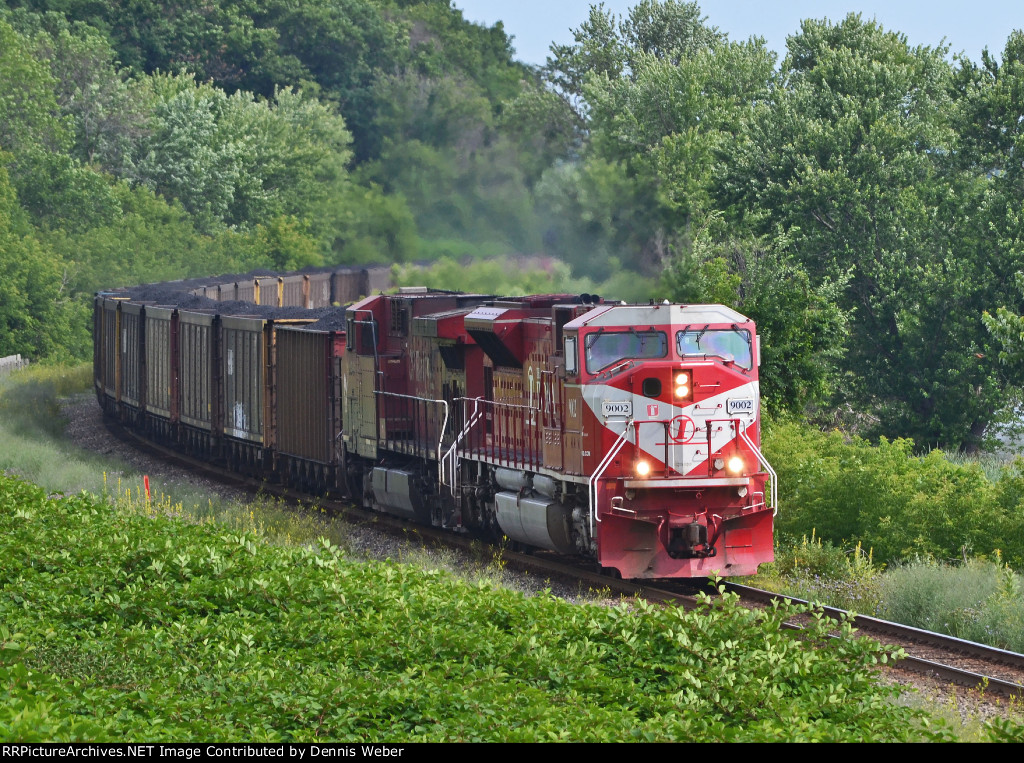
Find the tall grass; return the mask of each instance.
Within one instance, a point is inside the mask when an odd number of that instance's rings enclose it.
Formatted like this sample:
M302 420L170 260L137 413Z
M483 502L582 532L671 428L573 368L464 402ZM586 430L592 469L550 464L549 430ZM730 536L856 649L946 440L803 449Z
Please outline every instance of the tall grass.
M919 560L888 571L882 579L882 616L894 621L1018 652L1024 652L1024 601L1021 596L1024 585L1024 578L1007 567L986 560L973 560L958 566L941 565L929 560Z
M65 422L61 414L59 401L61 397L88 391L92 383L90 365L84 364L76 366L32 366L0 379L0 471L17 474L53 492L74 493L84 489L95 492L102 486L102 457L68 445L63 437Z
M776 562L762 567L750 583L773 591L827 606L831 606L1018 652L1024 651L1024 578L998 560L970 559L961 564L944 564L931 559L920 559L887 569L874 565L870 552L858 547L843 549L811 536L794 543L782 543L776 552Z
M340 544L344 539L344 524L329 521L322 509L312 506L298 510L268 496L258 496L250 501L227 500L187 481L151 478L148 498L144 486L144 475L131 466L105 455L87 451L69 442L64 433L67 422L61 411L61 397L92 393L92 368L88 363L75 366L33 366L0 379L0 471L18 475L52 493L71 495L84 491L107 499L125 510L178 517L194 523L217 523L238 531L257 531L273 543L306 545L322 536Z
M953 452L939 451L945 460L954 465L964 467L976 466L981 469L987 479L993 483L998 483L1000 479L1008 468L1012 468L1015 460L1014 456L1007 453L989 453L967 454Z
M882 606L882 569L874 564L871 551L863 549L859 543L851 549L844 549L822 540L812 531L811 537L804 536L798 540L781 538L777 546L775 562L761 566L758 574L751 582L767 589L824 605L868 615L878 614Z

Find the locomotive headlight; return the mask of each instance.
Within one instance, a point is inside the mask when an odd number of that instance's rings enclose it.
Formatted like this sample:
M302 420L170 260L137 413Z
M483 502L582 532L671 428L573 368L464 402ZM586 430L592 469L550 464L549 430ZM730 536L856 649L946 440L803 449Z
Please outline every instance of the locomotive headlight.
M636 465L635 469L637 476L641 478L645 478L649 475L651 471L651 467L649 463L645 461L639 461Z
M744 471L745 465L742 459L738 456L734 456L729 459L727 467L729 472L733 474L739 474Z
M688 396L690 391L689 387L690 383L690 377L688 373L684 372L677 373L674 380L675 384L675 395L679 398L684 398Z

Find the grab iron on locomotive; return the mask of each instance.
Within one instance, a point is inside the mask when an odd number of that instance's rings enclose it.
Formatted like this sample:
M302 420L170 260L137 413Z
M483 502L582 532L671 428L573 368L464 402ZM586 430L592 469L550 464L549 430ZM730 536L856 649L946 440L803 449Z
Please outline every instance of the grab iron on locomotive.
M590 295L487 296L406 287L387 295L387 270L354 268L332 271L206 279L99 293L95 301L95 387L105 413L153 440L243 472L315 494L345 494L366 507L446 528L477 531L529 547L590 558L625 578L667 578L754 574L759 564L772 560L776 477L760 451L759 339L752 321L723 305L619 304Z

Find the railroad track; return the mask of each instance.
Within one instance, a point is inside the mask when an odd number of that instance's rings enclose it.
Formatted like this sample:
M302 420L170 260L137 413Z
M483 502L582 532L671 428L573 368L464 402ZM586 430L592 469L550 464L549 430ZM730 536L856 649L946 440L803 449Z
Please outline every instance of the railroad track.
M1005 697L1024 699L1024 655L990 646L863 615L855 615L849 618L853 626L863 633L889 645L902 647L909 655L896 665L902 669L969 689L979 689ZM803 600L733 583L726 583L726 590L739 595L741 599L766 605L774 600L785 599L801 604L809 603ZM835 619L850 615L845 611L830 607L821 607L826 614Z
M951 684L1001 697L1024 699L1024 655L863 615L850 616L846 611L823 606L824 613L835 620L848 616L855 628L887 645L901 648L908 654L894 668L920 675L942 684ZM620 580L597 571L590 564L576 564L545 552L525 553L502 549L502 562L511 569L589 586L593 590L619 596L636 597L691 609L700 607L695 590L680 591L685 584L678 580L651 584ZM244 477L154 443L107 419L106 425L112 434L164 459L255 493L272 494L285 500L308 503L311 498L280 487ZM396 517L358 508L347 502L317 498L317 504L351 520L371 521L380 529L408 537L411 527L422 542L439 544L470 551L481 542L477 538L409 523ZM724 583L725 590L735 594L752 606L768 606L774 600L789 600L798 604L809 604L803 600L734 583ZM800 628L795 621L790 627Z

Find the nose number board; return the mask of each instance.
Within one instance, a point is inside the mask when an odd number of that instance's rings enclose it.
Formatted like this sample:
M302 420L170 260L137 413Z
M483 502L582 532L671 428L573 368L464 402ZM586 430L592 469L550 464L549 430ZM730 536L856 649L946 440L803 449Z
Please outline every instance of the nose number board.
M608 401L602 401L602 415L607 418L610 417L628 417L632 415L632 401Z

